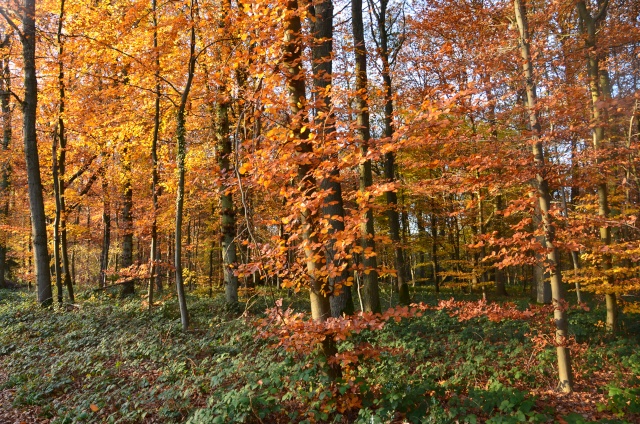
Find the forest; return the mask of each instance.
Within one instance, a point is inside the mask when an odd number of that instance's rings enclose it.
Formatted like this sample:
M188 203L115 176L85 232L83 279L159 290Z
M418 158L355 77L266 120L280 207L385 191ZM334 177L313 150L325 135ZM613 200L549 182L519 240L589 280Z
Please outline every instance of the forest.
M0 5L0 423L395 423L640 422L640 2L631 0L1 0Z

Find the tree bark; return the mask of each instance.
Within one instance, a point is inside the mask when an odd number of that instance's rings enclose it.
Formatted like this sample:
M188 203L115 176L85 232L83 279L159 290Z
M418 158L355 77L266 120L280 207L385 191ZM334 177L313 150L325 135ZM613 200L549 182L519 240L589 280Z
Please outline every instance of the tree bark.
M558 390L567 393L572 391L573 381L569 349L565 346L568 335L568 326L565 309L566 304L561 275L561 267L557 250L554 244L555 229L552 217L550 213L550 195L546 173L543 147L540 139L541 129L537 111L536 87L534 82L532 61L530 51L529 36L525 5L519 0L514 0L515 14L520 36L520 49L523 62L523 69L526 80L527 110L533 138L532 152L537 173L536 177L541 219L544 233L544 246L547 251L547 265L550 269L551 288L554 308L554 317L556 328L556 339L559 379Z
M219 97L216 107L216 137L218 145L217 152L217 158L224 181L220 189L221 217L221 234L225 296L226 301L231 307L238 304L238 278L234 271L234 267L237 266L237 250L235 242L236 234L236 220L232 193L230 185L226 178L233 173L233 167L231 163L232 145L229 133L229 122L228 111L230 106L227 89L223 86L219 93Z
M182 228L184 201L185 183L185 161L186 149L185 145L186 133L186 125L185 115L188 98L193 80L195 69L196 60L195 49L196 42L195 27L193 24L195 2L192 0L190 10L192 25L190 31L190 50L187 77L187 81L182 94L176 117L177 123L176 133L178 176L178 183L176 195L175 241L174 248L175 274L179 305L181 317L181 322L183 331L187 331L189 326L189 319L184 288L183 272L182 267Z
M24 12L22 20L23 26L21 37L23 47L24 69L24 81L23 122L24 148L27 171L28 186L32 232L33 257L35 266L35 272L39 303L43 306L50 306L53 301L50 272L49 271L49 255L47 245L46 219L44 208L36 132L36 120L38 95L35 63L36 39L35 16L36 4L35 0L24 0Z
M296 148L297 158L299 162L297 167L298 185L304 204L308 203L316 191L316 182L312 174L317 162L313 154L313 146L309 139L309 131L304 124L306 109L306 93L301 62L302 43L300 39L301 33L301 25L298 4L296 0L287 0L286 5L285 36L283 63L285 73L290 115L290 126ZM326 279L321 274L323 252L319 248L316 234L317 226L317 218L308 207L303 207L301 221L303 229L302 235L308 276L310 281L310 294L311 314L314 321L322 322L331 316L330 299L331 290ZM322 345L324 355L328 358L336 353L335 341L329 336ZM339 374L339 370L334 367L329 367L329 375L336 378Z
M103 199L103 209L102 213L103 229L102 246L100 260L100 269L99 286L104 288L107 284L107 271L108 267L111 238L111 209L109 188L105 173L104 166L101 170L102 175L101 179L102 183Z
M235 212L231 184L228 179L234 173L234 167L231 162L231 157L233 150L230 134L229 111L231 105L229 88L223 83L217 89L217 100L215 110L215 135L217 143L217 160L220 168L222 184L220 188L221 220L221 239L223 276L225 292L225 300L230 307L236 307L238 303L238 278L234 271L238 261L237 254L237 247L235 241L237 233ZM217 26L222 30L229 30L226 19L231 7L231 1L225 1L222 6L223 10ZM224 42L220 47L220 57L226 57L230 47Z
M131 179L131 164L129 154L129 149L128 145L129 141L126 141L127 145L125 145L123 153L123 161L122 165L125 178L123 194L123 204L121 214L122 237L121 238L121 254L120 267L124 269L131 267L133 264L133 217L132 213L133 205L133 197ZM135 294L135 279L128 278L128 282L122 286L120 296L123 297Z
M318 138L322 143L329 144L331 140L335 138L335 126L331 103L330 86L332 82L333 20L333 7L332 0L323 0L311 7L312 13L312 31L313 35L312 58L313 79L316 115L315 120ZM325 244L329 284L331 289L330 304L332 317L352 314L354 309L351 288L347 281L349 277L348 262L342 258L336 248L336 235L345 230L344 221L345 216L339 170L336 166L332 167L321 181L320 188L328 193L324 200L322 209L323 215L329 219L329 238ZM326 158L335 164L337 157Z
M11 77L9 65L9 55L0 58L0 111L2 115L3 134L1 148L4 154L8 153L12 135L12 118L10 97L11 83ZM0 164L1 179L0 180L0 222L4 222L7 218L9 214L9 190L11 174L11 162L8 160ZM0 288L5 287L6 285L5 275L7 271L6 260L7 249L6 242L6 235L0 238ZM6 35L4 40L0 42L0 49L9 47L10 39L9 35Z
M56 133L53 135L52 150L52 170L55 205L55 213L53 229L54 247L53 257L54 263L54 272L57 295L57 300L60 306L63 304L63 294L62 277L60 255L60 221L61 213L60 198L61 200L60 189L59 174L58 159L59 155L58 151L59 129L56 129Z
M378 45L382 66L382 73L384 96L384 137L392 143L394 133L393 120L393 94L391 70L391 53L389 49L387 22L387 14L388 0L380 0L380 9L376 12L378 36ZM400 230L400 216L398 210L398 202L396 190L385 191L385 197L387 205L387 216L389 223L389 234L393 243L395 268L397 273L396 282L399 295L399 302L407 305L410 301L408 285L406 284L405 265L405 254L401 243ZM384 175L387 182L392 183L396 181L395 164L395 154L392 150L385 154Z
M155 59L155 70L154 74L155 82L154 121L151 150L152 168L152 213L151 236L150 259L150 277L148 291L148 302L149 311L153 308L155 286L159 280L156 275L157 273L159 257L158 250L158 234L157 227L158 203L159 180L158 169L157 142L158 144L160 121L160 98L161 94L160 79L160 57L158 49L158 31L157 8L157 0L152 0L153 30L153 44Z
M58 301L62 304L62 285L66 286L70 302L75 303L73 283L71 278L67 239L67 226L65 192L67 184L65 178L67 142L64 117L65 109L65 99L64 64L63 60L64 50L64 41L62 31L65 14L65 0L60 0L60 9L57 33L59 74L58 75L58 86L59 96L57 132L54 136L53 163L53 169L54 191L56 208L54 224L54 258L56 270L56 284L59 288Z
M591 98L591 108L593 127L593 146L596 151L605 149L605 141L604 115L600 105L600 101L611 97L610 87L606 69L600 69L600 58L597 52L597 31L601 22L605 19L608 5L608 0L602 2L595 16L591 15L584 1L580 0L576 4L579 15L582 21L585 34L585 46L587 53L587 71L589 79L589 87ZM618 325L618 311L616 295L613 289L615 284L613 273L612 259L611 254L605 253L602 256L602 267L606 292L605 297L607 313L606 318L606 327L608 331L616 333ZM605 247L611 245L611 229L605 222L609 214L608 191L606 177L603 170L596 171L601 177L597 184L598 206L598 214L603 223L600 229L600 236L601 242ZM595 162L599 165L602 161Z
M371 159L367 159L368 148L371 136L368 97L367 52L364 34L364 27L362 13L362 0L352 0L352 32L354 41L356 102L358 131L361 142L361 152L364 160L359 167L360 181L359 186L365 211L365 220L361 225L360 231L362 236L364 284L362 292L363 311L377 313L381 312L376 253L374 221L371 196L368 191L373 182Z

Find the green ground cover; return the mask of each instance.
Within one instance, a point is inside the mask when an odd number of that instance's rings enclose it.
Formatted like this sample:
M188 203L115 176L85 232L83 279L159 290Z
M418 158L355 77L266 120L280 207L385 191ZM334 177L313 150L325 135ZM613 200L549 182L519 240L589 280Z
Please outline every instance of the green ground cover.
M533 323L520 320L489 321L485 316L462 321L443 310L427 310L422 316L390 322L381 330L365 330L340 342L338 349L343 352L365 344L379 353L376 357L361 357L351 373L334 383L326 374L323 361L317 354L305 355L271 347L275 341L262 335L254 324L274 298L256 296L243 313L228 313L221 298L188 297L194 330L184 334L180 329L179 312L172 298L148 313L139 299L122 301L107 297L84 296L78 309L41 310L33 300L32 294L18 291L0 291L0 409L0 419L20 421L23 416L49 423L100 422L128 423L149 422L227 423L346 422L373 423L401 422L426 423L607 422L611 423L640 422L640 351L638 344L638 315L625 314L623 334L609 338L603 330L604 311L596 307L589 311L573 309L568 313L575 340L573 346L576 392L565 396L555 393L555 348L537 345L535 335L544 335ZM303 309L304 296L283 301ZM435 304L433 296L424 293L423 300ZM526 300L519 300L519 307L526 308Z

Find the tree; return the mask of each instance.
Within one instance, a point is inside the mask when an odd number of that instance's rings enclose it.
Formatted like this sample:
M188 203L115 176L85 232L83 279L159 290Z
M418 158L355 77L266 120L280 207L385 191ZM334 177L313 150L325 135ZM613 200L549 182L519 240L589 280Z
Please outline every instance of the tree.
M195 72L197 57L195 52L196 42L195 24L194 20L196 3L192 0L189 9L190 10L189 51L187 73L187 80L181 93L176 115L176 138L178 177L178 183L176 195L175 230L175 236L174 255L176 284L183 332L187 330L189 326L189 319L184 288L183 270L182 263L182 227L184 203L185 184L186 124L186 108Z
M58 302L62 305L62 284L66 286L70 302L75 304L73 284L71 277L67 238L67 213L65 193L67 182L65 178L67 148L67 136L65 130L65 90L64 45L63 29L65 14L65 0L60 0L60 8L56 38L58 46L58 110L57 131L54 135L52 156L53 162L52 168L56 209L54 223L54 260L56 279L56 285L58 289Z
M559 378L559 384L558 389L563 392L571 392L573 388L573 380L570 359L570 352L566 345L568 334L568 324L565 310L564 289L562 282L561 266L557 249L554 243L555 231L553 219L550 213L550 194L548 181L545 172L545 163L543 145L540 139L541 131L537 108L537 99L530 48L529 34L525 4L520 0L514 0L515 15L519 33L520 50L523 62L523 68L526 84L527 112L529 116L529 124L533 139L532 150L536 172L537 195L539 202L540 220L543 227L544 239L544 247L548 253L546 265L550 270L551 288L554 307L554 318L556 326L556 336Z
M338 317L344 314L352 314L354 309L349 278L348 264L344 257L344 252L337 251L338 237L342 236L345 229L344 221L345 215L340 176L340 169L335 165L337 153L332 153L323 160L331 162L320 183L320 189L327 193L323 201L322 212L329 225L329 238L325 245L326 252L328 280L332 293L330 298L331 312L332 317ZM312 12L311 16L313 41L312 50L313 85L316 133L315 140L323 144L328 145L335 141L335 117L332 108L331 92L333 71L332 67L333 41L333 5L332 0L324 0L311 7Z
M24 86L24 97L22 101L24 150L26 163L32 232L32 242L38 300L41 305L46 307L52 305L53 299L49 268L49 256L47 244L46 218L44 210L44 205L40 172L40 164L37 144L36 121L38 94L36 70L36 0L25 0L22 15L22 31L18 28L4 8L0 8L0 12L9 24L19 34L23 48Z
M236 306L238 301L238 278L234 270L237 266L236 241L236 223L233 196L233 189L228 181L233 174L233 166L231 162L232 146L230 135L229 110L231 106L231 94L224 77L221 78L216 95L215 120L215 135L217 142L217 159L221 174L222 185L220 189L221 219L221 243L223 263L223 273L226 301L232 307ZM228 17L231 7L230 1L225 1L221 5L218 27L223 30L229 30ZM219 47L218 63L222 63L224 57L228 57L230 52L229 43L225 41Z
M2 139L1 150L3 154L8 154L12 136L12 114L10 97L11 81L8 52L11 39L9 34L5 34L3 39L0 43L0 110L2 114ZM11 172L11 164L9 160L5 159L0 164L0 222L4 222L8 217L9 213L9 188ZM0 287L5 287L6 283L5 279L7 270L7 241L6 236L0 237Z
M364 34L364 28L362 12L362 0L352 0L352 33L354 41L356 106L358 130L360 138L362 157L359 167L360 177L360 189L363 205L366 211L364 221L361 225L364 284L362 298L364 310L370 312L381 312L378 282L377 261L375 246L375 238L374 219L371 200L370 188L373 184L373 180L371 159L367 158L371 136L367 81L367 53Z
M161 115L160 114L161 95L160 76L160 54L158 50L158 29L157 0L152 0L153 40L153 44L155 59L154 63L155 67L154 73L155 87L155 91L152 140L151 146L152 176L151 188L152 194L152 221L151 225L150 268L150 276L148 294L149 309L152 309L154 300L154 287L159 281L157 274L159 258L158 245L158 227L157 223L158 209L158 194L159 188L158 161L158 145Z
M309 139L310 131L304 123L307 107L305 83L301 60L302 45L301 40L301 24L299 7L296 0L288 0L286 4L284 48L283 57L290 115L289 130L297 155L298 190L301 197L301 206L300 204L303 245L309 282L311 314L314 321L322 322L331 316L330 295L332 291L328 284L327 277L322 272L323 254L317 238L318 223L317 212L311 206L317 187L313 172L318 163L314 155L313 144ZM330 338L325 338L322 344L324 356L330 358L336 351L335 342ZM331 374L337 376L340 372L334 367L330 367Z
M403 42L402 37L397 41L397 45L392 47L389 40L390 32L388 25L389 20L393 23L397 18L390 19L388 15L389 0L380 0L377 6L371 1L369 2L370 8L375 17L377 37L375 37L378 53L382 62L382 73L384 96L384 136L388 143L393 143L394 133L393 119L394 115L392 77L392 67L398 52ZM393 244L397 285L400 304L406 304L410 302L409 290L406 281L405 253L401 244L400 229L400 215L398 211L398 202L396 188L385 191L385 196L388 208L387 215L389 226L389 233ZM392 147L385 155L384 170L384 175L387 182L393 184L396 180L396 163L394 151Z
M600 54L597 50L597 29L604 20L606 16L609 0L598 2L599 8L593 16L587 7L585 2L582 0L575 3L582 22L585 39L585 49L587 53L587 71L589 79L589 89L591 97L593 130L593 148L597 151L605 149L605 130L603 112L599 103L611 97L608 74L605 68L601 70L601 59ZM618 315L616 295L613 289L614 284L613 267L611 254L605 252L602 256L602 267L606 286L610 288L605 295L607 311L606 324L609 331L616 332L618 325ZM598 207L598 214L603 222L600 228L600 239L605 248L611 244L611 228L606 222L609 215L609 204L607 182L606 178L602 178L597 183Z

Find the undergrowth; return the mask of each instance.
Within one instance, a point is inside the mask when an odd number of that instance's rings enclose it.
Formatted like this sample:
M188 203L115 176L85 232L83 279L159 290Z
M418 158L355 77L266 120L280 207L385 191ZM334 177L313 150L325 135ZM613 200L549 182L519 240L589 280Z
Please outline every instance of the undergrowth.
M261 331L254 323L264 309L262 303L250 303L243 314L230 315L222 298L189 297L193 330L184 334L180 329L179 313L174 300L169 299L149 313L138 299L122 301L106 297L86 297L78 310L41 310L28 293L0 291L0 360L1 390L11 390L15 410L37 410L40 417L53 423L97 422L118 423L158 422L169 423L246 423L333 422L381 423L396 422L425 423L483 422L498 423L537 422L635 422L640 416L640 357L637 336L631 333L616 339L607 338L602 328L603 310L570 310L569 317L576 343L573 349L577 391L574 397L555 395L555 355L553 347L537 348L529 336L532 323L510 319L497 323L483 317L460 321L443 310L426 310L422 316L390 322L381 330L367 329L340 342L337 350L344 352L364 344L379 352L376 356L361 357L352 371L337 381L330 381L319 353L303 354L273 348L274 339L257 334ZM638 316L626 315L628 328ZM305 304L294 297L293 306Z

